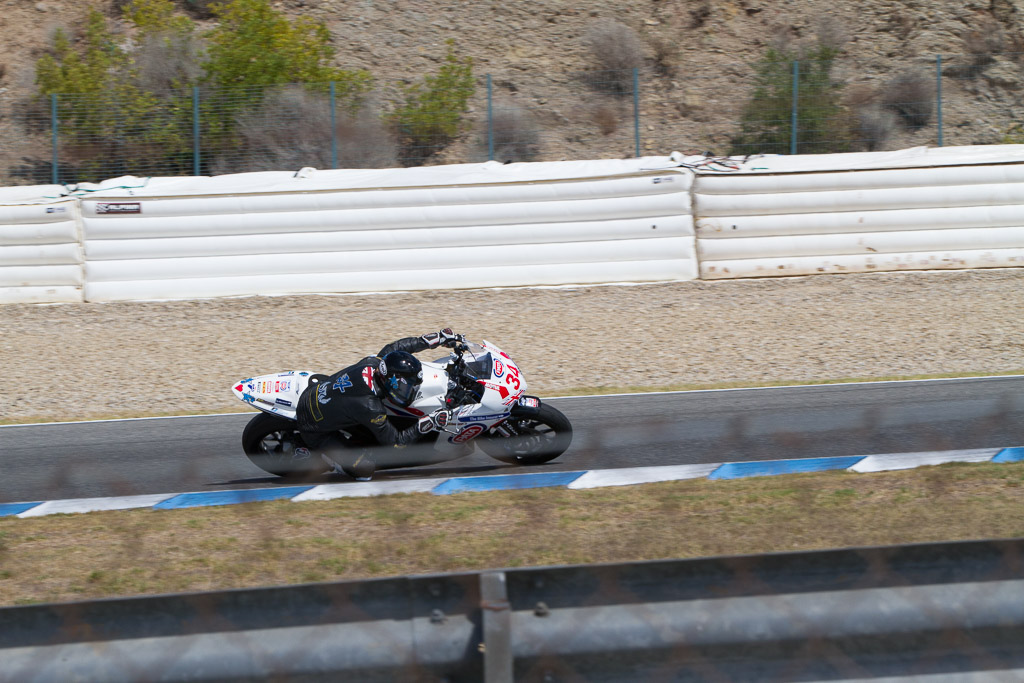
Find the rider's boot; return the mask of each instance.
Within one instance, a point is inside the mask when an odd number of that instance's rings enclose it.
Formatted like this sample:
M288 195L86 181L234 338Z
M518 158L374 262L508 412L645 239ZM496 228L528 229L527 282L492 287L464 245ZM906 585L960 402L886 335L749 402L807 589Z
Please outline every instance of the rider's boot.
M349 446L340 435L333 433L325 436L315 434L303 436L305 442L314 444L309 449L310 455L314 455L325 463L335 472L341 472L359 481L369 481L376 470L376 466L370 455L370 449Z
M375 463L369 456L369 449L364 449L358 450L350 449L346 453L334 457L343 472L357 481L370 481L376 469Z

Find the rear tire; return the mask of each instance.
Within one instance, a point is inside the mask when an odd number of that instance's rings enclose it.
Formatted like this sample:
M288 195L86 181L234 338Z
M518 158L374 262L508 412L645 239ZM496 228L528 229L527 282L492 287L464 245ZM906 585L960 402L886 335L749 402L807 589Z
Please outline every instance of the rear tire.
M545 463L561 455L569 446L572 440L572 426L568 419L558 409L546 404L542 404L536 416L514 416L502 423L517 432L517 436L507 436L493 431L480 436L476 442L486 454L502 462L520 465L535 465Z
M277 417L264 413L259 413L248 422L243 432L242 441L244 452L255 465L265 471L281 477L298 477L319 475L328 471L328 466L317 456L295 457L295 449L305 447L295 421Z

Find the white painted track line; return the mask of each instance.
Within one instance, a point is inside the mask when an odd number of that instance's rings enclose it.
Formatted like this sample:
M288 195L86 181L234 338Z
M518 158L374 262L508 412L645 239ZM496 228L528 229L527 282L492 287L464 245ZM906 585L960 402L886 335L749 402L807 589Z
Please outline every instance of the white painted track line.
M1003 449L999 448L983 449L937 452L927 452L873 455L869 455L847 470L862 473L911 469L923 466L936 465L953 462L984 462L990 460Z
M589 471L567 486L571 489L583 489L612 486L618 486L679 480L701 478L706 476L719 467L723 463L712 463L708 464L698 464L644 467Z

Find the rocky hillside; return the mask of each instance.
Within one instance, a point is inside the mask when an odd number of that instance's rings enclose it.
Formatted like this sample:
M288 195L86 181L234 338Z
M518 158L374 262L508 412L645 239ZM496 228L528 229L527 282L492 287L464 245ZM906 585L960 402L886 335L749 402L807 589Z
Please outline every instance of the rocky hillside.
M605 68L602 57L629 61L632 49L641 51L640 126L642 151L663 155L674 149L727 152L743 105L753 92L751 66L771 45L808 46L819 36L842 48L831 76L844 83L843 96L863 132L885 136L881 150L937 143L935 112L920 112L919 126L906 126L906 113L888 105L902 97L934 101L936 54L943 54L943 134L945 144L988 144L1002 141L1013 124L1024 119L1021 98L1024 68L1012 55L992 54L1024 50L1024 0L878 0L845 4L819 0L623 0L500 2L493 0L283 0L275 6L289 14L321 18L330 29L341 66L366 68L376 77L385 108L399 81L435 71L451 38L461 54L473 57L479 85L470 114L477 126L439 158L446 162L480 158L480 122L485 113L484 74L492 75L497 110L510 113L506 125L530 133L534 159L625 157L634 154L633 101L582 84L579 73ZM114 0L0 0L0 25L6 38L0 46L0 112L7 114L33 92L34 62L49 46L54 29L77 30L90 6L116 16ZM638 41L633 45L599 43L599 55L593 48L594 29L621 22ZM20 132L0 117L0 154L8 155Z

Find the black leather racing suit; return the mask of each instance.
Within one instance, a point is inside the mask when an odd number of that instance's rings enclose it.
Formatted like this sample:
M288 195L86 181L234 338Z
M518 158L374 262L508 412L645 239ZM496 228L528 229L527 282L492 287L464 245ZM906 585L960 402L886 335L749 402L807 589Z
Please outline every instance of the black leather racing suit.
M384 356L394 351L416 353L430 347L421 337L407 337L391 343L382 348L377 355L368 357L327 377L316 375L299 398L296 414L303 440L311 449L321 449L333 434L341 430L350 430L358 425L367 428L379 445L401 448L417 440L419 433L415 424L405 430L398 430L390 422L379 395L374 374Z

